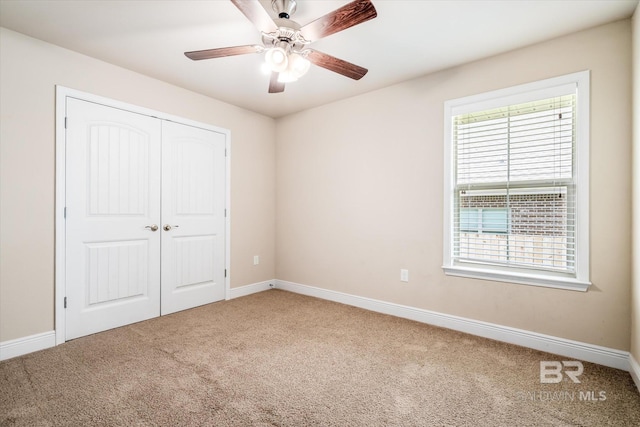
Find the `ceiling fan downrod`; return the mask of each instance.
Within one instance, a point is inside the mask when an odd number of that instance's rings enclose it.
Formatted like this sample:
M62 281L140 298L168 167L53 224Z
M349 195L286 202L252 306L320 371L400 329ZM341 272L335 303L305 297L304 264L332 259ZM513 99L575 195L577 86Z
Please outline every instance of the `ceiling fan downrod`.
M290 19L290 16L294 14L296 10L297 4L297 0L272 0L272 7L274 11L278 13L278 17L285 19Z

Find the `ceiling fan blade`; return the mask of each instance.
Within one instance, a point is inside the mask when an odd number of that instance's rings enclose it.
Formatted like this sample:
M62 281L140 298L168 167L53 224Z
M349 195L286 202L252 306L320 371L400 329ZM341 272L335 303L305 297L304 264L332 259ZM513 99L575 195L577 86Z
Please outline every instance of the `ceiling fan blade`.
M283 82L279 82L278 79L279 73L275 72L272 72L270 80L269 89L269 93L280 93L284 91L285 85Z
M303 26L300 31L306 39L313 41L346 29L377 17L376 9L370 0L356 0Z
M318 66L340 74L355 80L361 79L368 71L367 69L343 60L321 52L311 49L307 49L308 52L306 57L309 61Z
M270 33L277 31L277 26L258 0L230 0L261 32Z
M244 45L242 46L228 47L186 52L185 55L192 60L197 60L210 59L245 54L261 52L262 48L256 45Z

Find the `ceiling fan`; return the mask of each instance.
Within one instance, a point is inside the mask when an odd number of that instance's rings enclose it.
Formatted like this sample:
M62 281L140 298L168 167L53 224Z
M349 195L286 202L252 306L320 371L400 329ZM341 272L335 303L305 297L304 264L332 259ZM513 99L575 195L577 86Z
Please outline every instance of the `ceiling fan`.
M199 60L254 53L266 52L265 60L271 72L269 93L284 92L285 83L295 81L307 72L311 63L353 79L358 80L367 73L367 69L343 60L307 47L312 42L377 17L377 13L370 0L355 0L303 26L289 18L296 10L297 0L272 0L272 7L279 17L273 21L258 0L230 0L261 32L263 45L246 45L186 52L185 55L192 60Z

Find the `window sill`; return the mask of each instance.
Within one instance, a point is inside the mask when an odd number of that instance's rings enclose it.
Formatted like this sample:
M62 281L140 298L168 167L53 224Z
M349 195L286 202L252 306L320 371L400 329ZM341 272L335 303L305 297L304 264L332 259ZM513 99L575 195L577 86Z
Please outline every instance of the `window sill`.
M545 287L585 292L586 292L592 283L583 281L572 278L559 277L540 274L523 273L507 272L499 270L486 268L476 268L465 266L442 266L446 275L505 282L517 284Z

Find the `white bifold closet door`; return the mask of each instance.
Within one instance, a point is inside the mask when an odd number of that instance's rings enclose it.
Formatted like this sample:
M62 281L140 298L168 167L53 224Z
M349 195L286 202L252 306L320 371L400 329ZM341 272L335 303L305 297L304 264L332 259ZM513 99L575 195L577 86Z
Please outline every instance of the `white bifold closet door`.
M66 251L66 283L65 340L70 339L224 299L225 231L225 135L199 128L167 121L86 101L67 98L66 160Z

